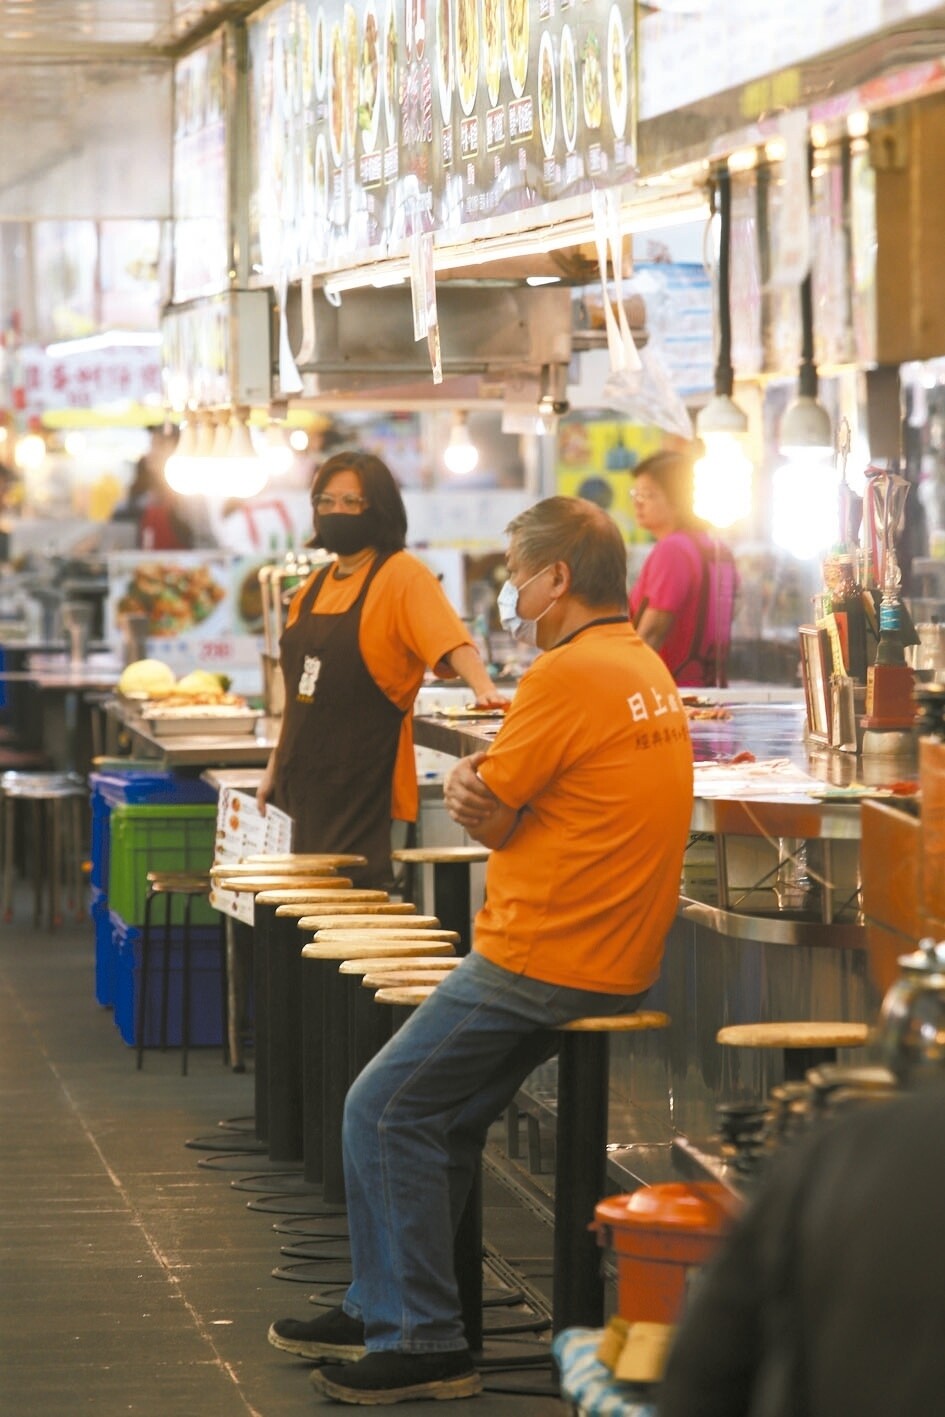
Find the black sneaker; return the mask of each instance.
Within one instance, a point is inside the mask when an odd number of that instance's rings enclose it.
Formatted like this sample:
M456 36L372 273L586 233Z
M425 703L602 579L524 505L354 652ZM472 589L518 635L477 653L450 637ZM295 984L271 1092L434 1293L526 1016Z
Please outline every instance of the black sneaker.
M443 1400L476 1396L481 1390L481 1379L474 1366L468 1349L433 1353L411 1353L396 1351L375 1351L350 1366L340 1367L329 1366L315 1371L310 1379L317 1391L340 1402L362 1405L385 1405L405 1401L428 1399Z
M351 1317L340 1306L331 1309L315 1319L302 1321L289 1318L274 1321L268 1332L268 1341L279 1349L310 1359L331 1359L343 1362L352 1362L362 1357L366 1351L364 1341L364 1326L362 1321Z

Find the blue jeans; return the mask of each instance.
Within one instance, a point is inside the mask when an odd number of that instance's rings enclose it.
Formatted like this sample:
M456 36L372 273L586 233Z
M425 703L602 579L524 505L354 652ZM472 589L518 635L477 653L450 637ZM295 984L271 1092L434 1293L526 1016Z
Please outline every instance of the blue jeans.
M345 1176L354 1279L342 1305L350 1316L364 1318L367 1349L424 1352L460 1350L466 1346L453 1263L453 1238L487 1132L529 1073L556 1050L557 1040L548 1030L572 1018L634 1011L645 995L621 996L559 987L510 973L475 953L467 957L411 1016L353 1083L346 1100L343 1131Z

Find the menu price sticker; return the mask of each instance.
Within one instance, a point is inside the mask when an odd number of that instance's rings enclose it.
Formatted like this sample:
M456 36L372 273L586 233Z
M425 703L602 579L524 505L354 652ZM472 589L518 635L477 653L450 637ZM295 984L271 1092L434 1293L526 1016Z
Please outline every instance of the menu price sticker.
M236 789L224 787L220 792L213 864L237 863L248 856L289 853L292 848L293 821L285 812L268 804L264 816L260 813L254 796ZM253 924L253 897L250 893L225 890L213 885L209 899L215 909L247 924Z

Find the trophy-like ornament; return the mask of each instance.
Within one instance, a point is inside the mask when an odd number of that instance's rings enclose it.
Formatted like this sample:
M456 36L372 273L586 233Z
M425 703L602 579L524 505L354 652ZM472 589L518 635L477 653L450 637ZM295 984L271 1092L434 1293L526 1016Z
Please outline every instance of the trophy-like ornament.
M911 733L915 717L913 697L914 673L905 661L903 634L902 577L895 543L902 527L905 504L911 483L901 475L884 470L868 470L866 495L867 525L873 571L881 596L879 611L879 638L875 662L867 671L866 715L863 721L866 728L882 731L864 740L864 751L898 751L902 734Z
M908 480L896 473L882 471L868 476L867 503L869 508L874 572L881 595L879 614L879 641L876 664L904 664L902 632L903 627L901 592L902 575L898 560L896 541L902 526L906 499L911 486Z

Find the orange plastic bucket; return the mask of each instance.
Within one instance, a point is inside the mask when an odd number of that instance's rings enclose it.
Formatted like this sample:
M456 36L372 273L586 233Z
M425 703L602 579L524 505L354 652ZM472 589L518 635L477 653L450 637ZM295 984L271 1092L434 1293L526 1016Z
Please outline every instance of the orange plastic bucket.
M654 1185L601 1201L595 1208L595 1228L600 1246L612 1248L617 1262L618 1314L630 1323L645 1322L674 1325L682 1309L689 1272L712 1257L733 1218L734 1204L730 1193L717 1183L689 1184L680 1182Z

